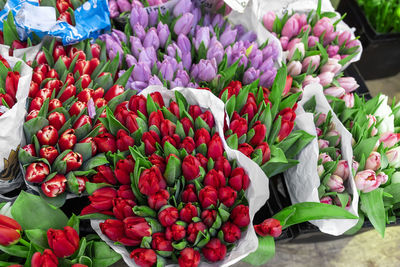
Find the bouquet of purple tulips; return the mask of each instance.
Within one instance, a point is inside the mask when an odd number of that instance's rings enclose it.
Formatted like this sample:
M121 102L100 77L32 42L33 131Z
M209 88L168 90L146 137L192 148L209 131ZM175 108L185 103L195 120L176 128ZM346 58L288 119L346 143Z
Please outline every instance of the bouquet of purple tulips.
M247 31L240 25L233 26L220 14L203 13L191 0L180 0L173 9L169 10L164 14L155 10L147 11L142 7L136 5L132 9L129 23L125 26L125 31L113 30L111 34L105 34L100 37L106 44L108 58L113 59L118 56L120 61L120 76L128 69L134 65L133 71L126 86L139 92L150 85L164 85L169 88L180 86L196 88L200 86L218 88L217 92L225 87L230 81L229 68L233 65L237 66L236 76L245 84L249 84L259 79L261 87L271 87L276 74L276 61L279 49L278 44L267 42L260 46L255 42L256 38L255 32Z

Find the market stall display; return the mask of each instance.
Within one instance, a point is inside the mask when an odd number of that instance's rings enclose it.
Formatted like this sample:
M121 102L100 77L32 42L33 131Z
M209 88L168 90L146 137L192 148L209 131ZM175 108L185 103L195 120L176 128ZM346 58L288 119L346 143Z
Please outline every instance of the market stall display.
M109 266L120 260L128 266L229 266L240 261L260 266L275 256L275 241L295 238L302 234L302 226L312 224L314 230L336 236L357 233L367 221L383 236L387 225L396 222L399 214L400 159L399 155L400 104L389 106L387 97L363 98L368 91L359 76L355 77L346 68L361 57L362 44L327 1L272 1L268 7L262 2L175 0L168 1L82 0L0 1L1 32L0 37L0 237L0 266ZM6 195L12 190L14 198Z

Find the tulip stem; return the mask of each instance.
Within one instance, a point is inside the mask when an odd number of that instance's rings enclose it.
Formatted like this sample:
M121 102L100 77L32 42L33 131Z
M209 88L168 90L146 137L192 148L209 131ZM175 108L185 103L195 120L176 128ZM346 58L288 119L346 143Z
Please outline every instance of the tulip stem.
M27 247L30 247L30 243L25 240L21 238L19 241L21 244Z

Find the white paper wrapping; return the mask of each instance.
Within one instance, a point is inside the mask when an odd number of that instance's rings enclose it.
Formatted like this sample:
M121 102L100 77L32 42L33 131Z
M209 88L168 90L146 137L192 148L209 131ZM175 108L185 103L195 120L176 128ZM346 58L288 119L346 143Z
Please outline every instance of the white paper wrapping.
M291 11L308 14L312 10L316 10L318 2L318 0L253 0L251 4L252 4L253 8L249 4L246 10L252 8L254 11L261 27L264 27L262 20L263 16L266 12L271 11L275 12L279 16L277 17L282 17L287 11L291 12ZM329 0L322 0L321 9L322 12L333 12L337 13L336 17L331 19L332 23L341 17L339 13L335 12L335 10ZM348 31L352 33L352 39L356 38L355 37L354 32L356 28L350 28L347 24L342 21L337 24L336 29L341 32L344 31ZM353 62L359 61L361 57L362 51L362 47L360 42L360 50L358 54L349 62L341 69L344 70L347 66ZM250 18L245 18L248 20Z
M139 94L146 95L156 91L161 93L166 103L171 99L175 99L174 91L178 91L184 95L189 104L195 105L199 105L203 110L208 109L213 113L217 131L218 131L223 142L229 160L236 159L238 166L242 167L247 173L251 181L250 185L246 192L246 195L249 202L249 210L251 222L246 231L242 233L242 237L235 247L226 257L223 261L212 264L202 262L200 266L229 266L236 263L258 248L258 239L254 230L252 223L255 213L262 207L269 197L268 179L264 173L258 165L239 151L235 151L229 148L225 141L223 134L224 104L221 100L208 91L195 89L178 87L172 90L169 90L161 86L150 86ZM137 266L129 256L130 254L124 246L116 245L101 232L99 225L103 220L92 220L91 225L98 235L111 247L118 253L121 254L126 264L132 267ZM175 266L171 264L167 266Z
M4 169L6 160L12 160L16 154L19 146L23 140L24 137L23 132L23 125L26 112L25 105L26 107L26 101L29 93L29 89L32 75L32 70L29 66L22 62L19 81L16 96L17 101L14 106L0 117L0 173ZM6 181L0 180L0 194L9 192L20 186L23 181L19 178ZM2 55L8 62L12 68L14 67L17 62L22 60L13 57L9 57L6 55ZM8 162L13 167L18 168L17 162ZM12 153L12 157L10 157L10 153ZM16 157L14 161L18 161Z
M287 184L292 203L311 202L319 202L318 192L318 188L320 184L320 179L317 170L317 166L319 151L317 139L315 139L302 150L298 156L299 164L285 172L285 180ZM351 143L352 136L347 130L336 116L325 97L322 90L322 86L318 84L312 84L305 87L302 100L298 103L299 106L295 123L297 128L316 136L316 132L312 113L306 113L302 107L308 100L315 96L316 100L316 113L321 112L327 114L331 111L333 115L332 121L336 126L336 130L341 134L341 150L343 159L346 160L351 169L353 153ZM342 234L357 224L358 219L326 219L324 220L315 220L310 222L318 227L322 232L337 236ZM352 202L349 208L350 212L358 217L358 206L359 196L353 178L352 171L350 175L345 183L346 191L352 195Z
M13 57L20 59L21 59L25 56L26 61L32 61L35 59L36 55L40 50L43 42L42 42L37 45L34 46L21 49L15 49L13 52ZM9 46L0 44L0 54L3 55L8 55L10 47Z

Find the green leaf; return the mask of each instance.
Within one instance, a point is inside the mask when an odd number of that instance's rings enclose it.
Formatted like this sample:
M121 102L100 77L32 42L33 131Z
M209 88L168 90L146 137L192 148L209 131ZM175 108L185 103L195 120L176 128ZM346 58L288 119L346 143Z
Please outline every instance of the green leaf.
M35 229L41 229L46 231L50 228L60 229L66 226L68 219L66 215L59 209L52 207L44 200L37 196L21 191L18 197L12 206L11 213L14 219L18 221L21 226L24 230ZM42 218L51 218L51 220L45 220Z
M24 123L23 127L25 135L26 140L29 142L36 133L44 127L48 125L49 125L49 123L47 119L43 117L37 117L35 118L30 120Z
M13 41L15 40L19 40L18 33L17 35L16 28L14 22L13 12L9 12L8 15L7 19L3 25L3 32L4 44L10 46L11 46Z
M0 245L0 251L2 251L10 255L22 258L26 258L28 255L29 250L28 249L26 246L17 245L5 246Z
M301 203L298 203L283 209L272 217L282 222L286 222L282 226L282 230L292 225L298 224L304 222L312 220L327 219L358 219L358 217L352 214L346 210L340 207L333 205L326 204L313 202L305 202ZM290 212L289 214L287 210L294 210L294 213ZM290 213L290 218L287 219L287 217Z
M275 242L273 237L271 236L266 236L264 237L258 236L258 247L256 251L251 253L246 257L245 257L242 261L250 264L255 266L259 266L264 264L266 263L274 257L275 253Z
M76 143L74 147L74 151L80 154L81 155L84 162L91 158L92 156L92 147L91 143Z
M121 255L120 255L108 246L106 243L102 242L94 242L93 245L92 249L94 253L93 262L93 266L105 266L103 267L109 266L115 263L121 259Z
M386 223L386 219L385 210L383 202L383 188L378 188L370 192L366 193L361 192L360 195L361 207L362 211L366 214L368 218L374 227L383 238L384 236Z
M65 192L61 194L56 196L57 197L49 197L45 195L42 191L43 190L39 190L39 193L42 199L44 200L52 206L58 208L62 207L65 204L66 198L67 193ZM65 164L66 166L66 163Z
M354 149L353 155L355 156L356 161L360 162L362 155L364 155L366 159L367 158L368 158L376 144L379 138L379 136L375 136L367 139L365 139L358 143Z
M89 195L94 194L92 193L98 189L105 187L109 187L112 185L105 183L96 183L86 182L86 190Z
M88 170L93 169L98 166L104 165L109 163L109 162L106 157L104 153L100 153L102 154L98 154L94 157L93 157L87 161L83 164L82 169L83 170L87 171Z
M29 230L26 230L25 233L31 242L39 246L44 249L47 248L49 248L47 238L47 234L45 230L39 229L33 229Z
M284 64L277 72L274 82L272 86L271 91L269 98L270 102L271 101L272 105L271 109L272 117L273 119L277 115L282 95L283 92L286 84L287 70L285 65Z

